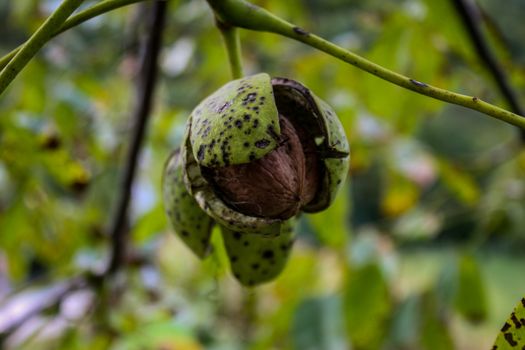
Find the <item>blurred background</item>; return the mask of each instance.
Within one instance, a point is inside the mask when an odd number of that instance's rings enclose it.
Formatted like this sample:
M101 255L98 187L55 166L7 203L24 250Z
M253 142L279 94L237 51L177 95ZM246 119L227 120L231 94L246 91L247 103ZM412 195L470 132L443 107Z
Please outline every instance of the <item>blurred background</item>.
M295 245L287 267L277 280L250 291L242 288L231 276L219 235L215 235L216 250L204 262L197 259L170 230L161 201L160 184L163 162L180 143L186 119L198 102L230 79L227 57L205 0L183 1L170 0L154 105L132 193L128 224L131 249L124 269L112 279L109 288L96 288L78 276L93 276L106 265L111 240L107 232L115 209L131 131L140 42L147 33L148 4L136 4L98 17L53 39L26 68L0 100L0 349L304 349L489 349L512 308L525 293L525 149L515 128L473 111L439 102L394 86L299 43L270 34L241 31L246 74L264 72L301 81L336 109L351 143L351 174L333 206L324 212L300 217ZM452 1L416 0L262 0L253 2L376 63L427 83L509 107L478 55ZM525 1L519 0L479 0L477 11L484 35L507 76L519 103L525 104ZM0 56L7 53L26 39L60 2L53 0L0 1Z

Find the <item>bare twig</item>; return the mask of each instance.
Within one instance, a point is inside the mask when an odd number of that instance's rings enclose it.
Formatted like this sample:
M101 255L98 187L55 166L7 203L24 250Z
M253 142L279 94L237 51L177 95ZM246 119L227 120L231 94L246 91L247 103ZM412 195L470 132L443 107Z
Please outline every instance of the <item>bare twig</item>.
M417 93L443 101L472 109L521 128L525 130L525 117L481 100L479 97L460 94L419 81L383 67L337 45L280 18L272 13L245 0L207 0L218 18L223 22L234 26L252 30L277 34L296 40L324 52L338 59L389 82Z
M133 115L135 123L124 170L116 212L110 227L111 241L111 252L110 261L105 274L107 276L114 275L122 266L126 255L128 244L128 234L126 228L126 220L132 187L143 141L152 107L152 101L157 78L157 63L162 41L162 35L165 22L167 1L158 0L153 5L149 36L143 45L141 69L137 79L136 104Z
M36 54L50 39L53 35L63 24L67 19L81 4L84 0L64 0L58 7L46 20L32 35L21 48L0 72L0 96L5 91L10 84Z
M505 99L513 112L520 115L525 115L525 111L518 101L517 95L511 86L508 80L505 72L499 63L489 45L480 25L482 19L482 15L474 0L452 0L458 14L459 15L479 58L490 73L502 95ZM520 136L522 141L525 142L525 130L520 129Z
M52 37L53 37L88 20L118 8L146 0L106 0L96 4L91 7L77 13L66 20L59 29L53 32ZM0 58L0 70L2 70L25 45L25 43L19 46Z
M3 348L4 343L10 335L22 326L25 322L47 310L55 308L62 302L65 297L80 289L88 287L88 283L84 276L78 276L55 284L50 287L29 290L24 292L15 294L11 298L4 302L0 308L0 348Z
M151 110L152 100L157 74L157 60L161 44L161 38L165 20L166 1L155 1L151 19L150 34L143 46L141 70L137 79L137 103L133 114L135 125L127 158L119 200L115 216L111 226L111 259L104 275L82 274L56 284L50 288L25 292L29 294L40 293L38 299L32 305L27 305L23 295L14 294L12 298L4 302L0 307L0 333L0 348L2 348L5 342L12 334L29 320L45 311L56 308L68 295L77 290L85 288L99 290L101 277L113 274L123 265L127 263L125 254L127 245L126 228L126 214L130 198L130 194L142 142L146 129L148 117ZM24 303L24 309L21 313L19 306L20 302ZM133 259L129 263L142 263Z

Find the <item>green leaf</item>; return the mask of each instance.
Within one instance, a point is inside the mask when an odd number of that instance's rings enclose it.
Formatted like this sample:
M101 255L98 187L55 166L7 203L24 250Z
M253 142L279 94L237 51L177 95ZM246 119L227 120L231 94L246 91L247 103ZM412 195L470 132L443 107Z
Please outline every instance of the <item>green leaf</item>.
M468 205L475 205L481 195L479 188L474 179L469 173L451 165L445 161L440 161L439 163L440 173L445 184L456 197L462 202Z
M165 213L159 202L153 209L149 211L139 218L134 228L134 237L137 241L142 243L146 241L163 230L166 226Z
M353 268L348 275L343 299L346 325L347 332L355 349L379 349L385 336L391 309L391 302L387 284L378 265L374 263L357 268Z
M442 312L441 308L434 293L429 292L422 295L421 306L421 326L420 337L422 349L429 350L449 350L455 348L449 331L447 327L447 320Z
M313 350L317 349L332 350L347 349L348 347L343 336L341 306L341 299L335 296L327 296L307 299L300 304L296 310L293 321L292 332L294 345L294 349L307 350Z
M312 226L318 239L325 245L336 248L345 246L348 239L349 227L348 222L349 202L347 194L348 190L346 186L344 186L330 207L320 213L310 214L307 217L308 221Z
M525 348L525 298L522 298L503 326L496 339L493 350L520 350Z
M393 318L391 330L388 338L389 342L389 348L402 349L408 349L417 348L417 344L419 339L420 314L421 302L419 295L411 295L399 303L393 313Z
M485 287L479 266L475 258L469 255L463 255L459 261L459 283L457 292L454 303L456 308L464 317L473 322L478 322L484 320L487 315L487 307Z
M139 330L131 332L120 338L112 348L117 349L153 349L157 348L168 349L177 349L198 350L202 348L191 331L185 326L169 321L167 322L159 322L146 325Z
M447 314L439 297L434 290L428 290L420 294L413 294L399 304L394 315L392 331L389 338L389 348L402 349L443 350L455 349L447 324Z

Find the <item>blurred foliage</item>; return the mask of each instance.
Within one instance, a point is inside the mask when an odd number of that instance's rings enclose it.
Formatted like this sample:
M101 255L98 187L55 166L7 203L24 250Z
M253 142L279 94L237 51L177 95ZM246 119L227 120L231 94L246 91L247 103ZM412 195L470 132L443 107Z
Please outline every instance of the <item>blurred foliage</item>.
M269 34L241 31L246 73L265 72L302 81L335 107L352 144L351 178L333 206L323 213L301 217L297 230L298 238L286 270L277 280L253 291L243 290L229 274L224 251L216 251L201 264L169 230L160 199L160 177L164 161L181 140L184 122L194 105L229 79L227 60L206 1L171 1L161 65L161 80L133 194L129 223L137 261L128 267L122 288L101 308L102 296L82 289L65 297L58 308L32 317L4 342L9 349L489 349L508 313L524 293L525 209L525 150L514 145L518 134L512 127L465 109L446 105L396 87L298 43ZM42 299L42 294L61 280L86 272L100 270L107 258L109 239L107 235L130 132L139 38L144 34L144 5L134 5L96 18L52 40L24 70L0 101L0 329L17 314L8 312ZM431 84L505 105L477 57L449 1L419 0L359 1L353 0L259 0L254 2L382 65ZM522 24L525 8L523 0L483 0L479 1L487 24L486 32L520 99L525 105L525 28ZM29 36L57 4L57 0L0 1L0 54L5 54Z

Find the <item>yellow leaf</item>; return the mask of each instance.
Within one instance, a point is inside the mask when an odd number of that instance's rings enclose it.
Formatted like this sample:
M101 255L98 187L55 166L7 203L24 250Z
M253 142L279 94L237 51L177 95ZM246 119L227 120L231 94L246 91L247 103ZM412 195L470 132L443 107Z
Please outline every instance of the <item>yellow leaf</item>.
M441 161L439 163L441 175L443 180L448 187L458 198L460 200L466 204L473 205L478 201L480 194L478 186L470 174L445 162Z
M392 217L396 217L411 209L418 200L419 192L416 186L409 182L402 182L393 184L389 187L381 202L381 207L384 214Z

